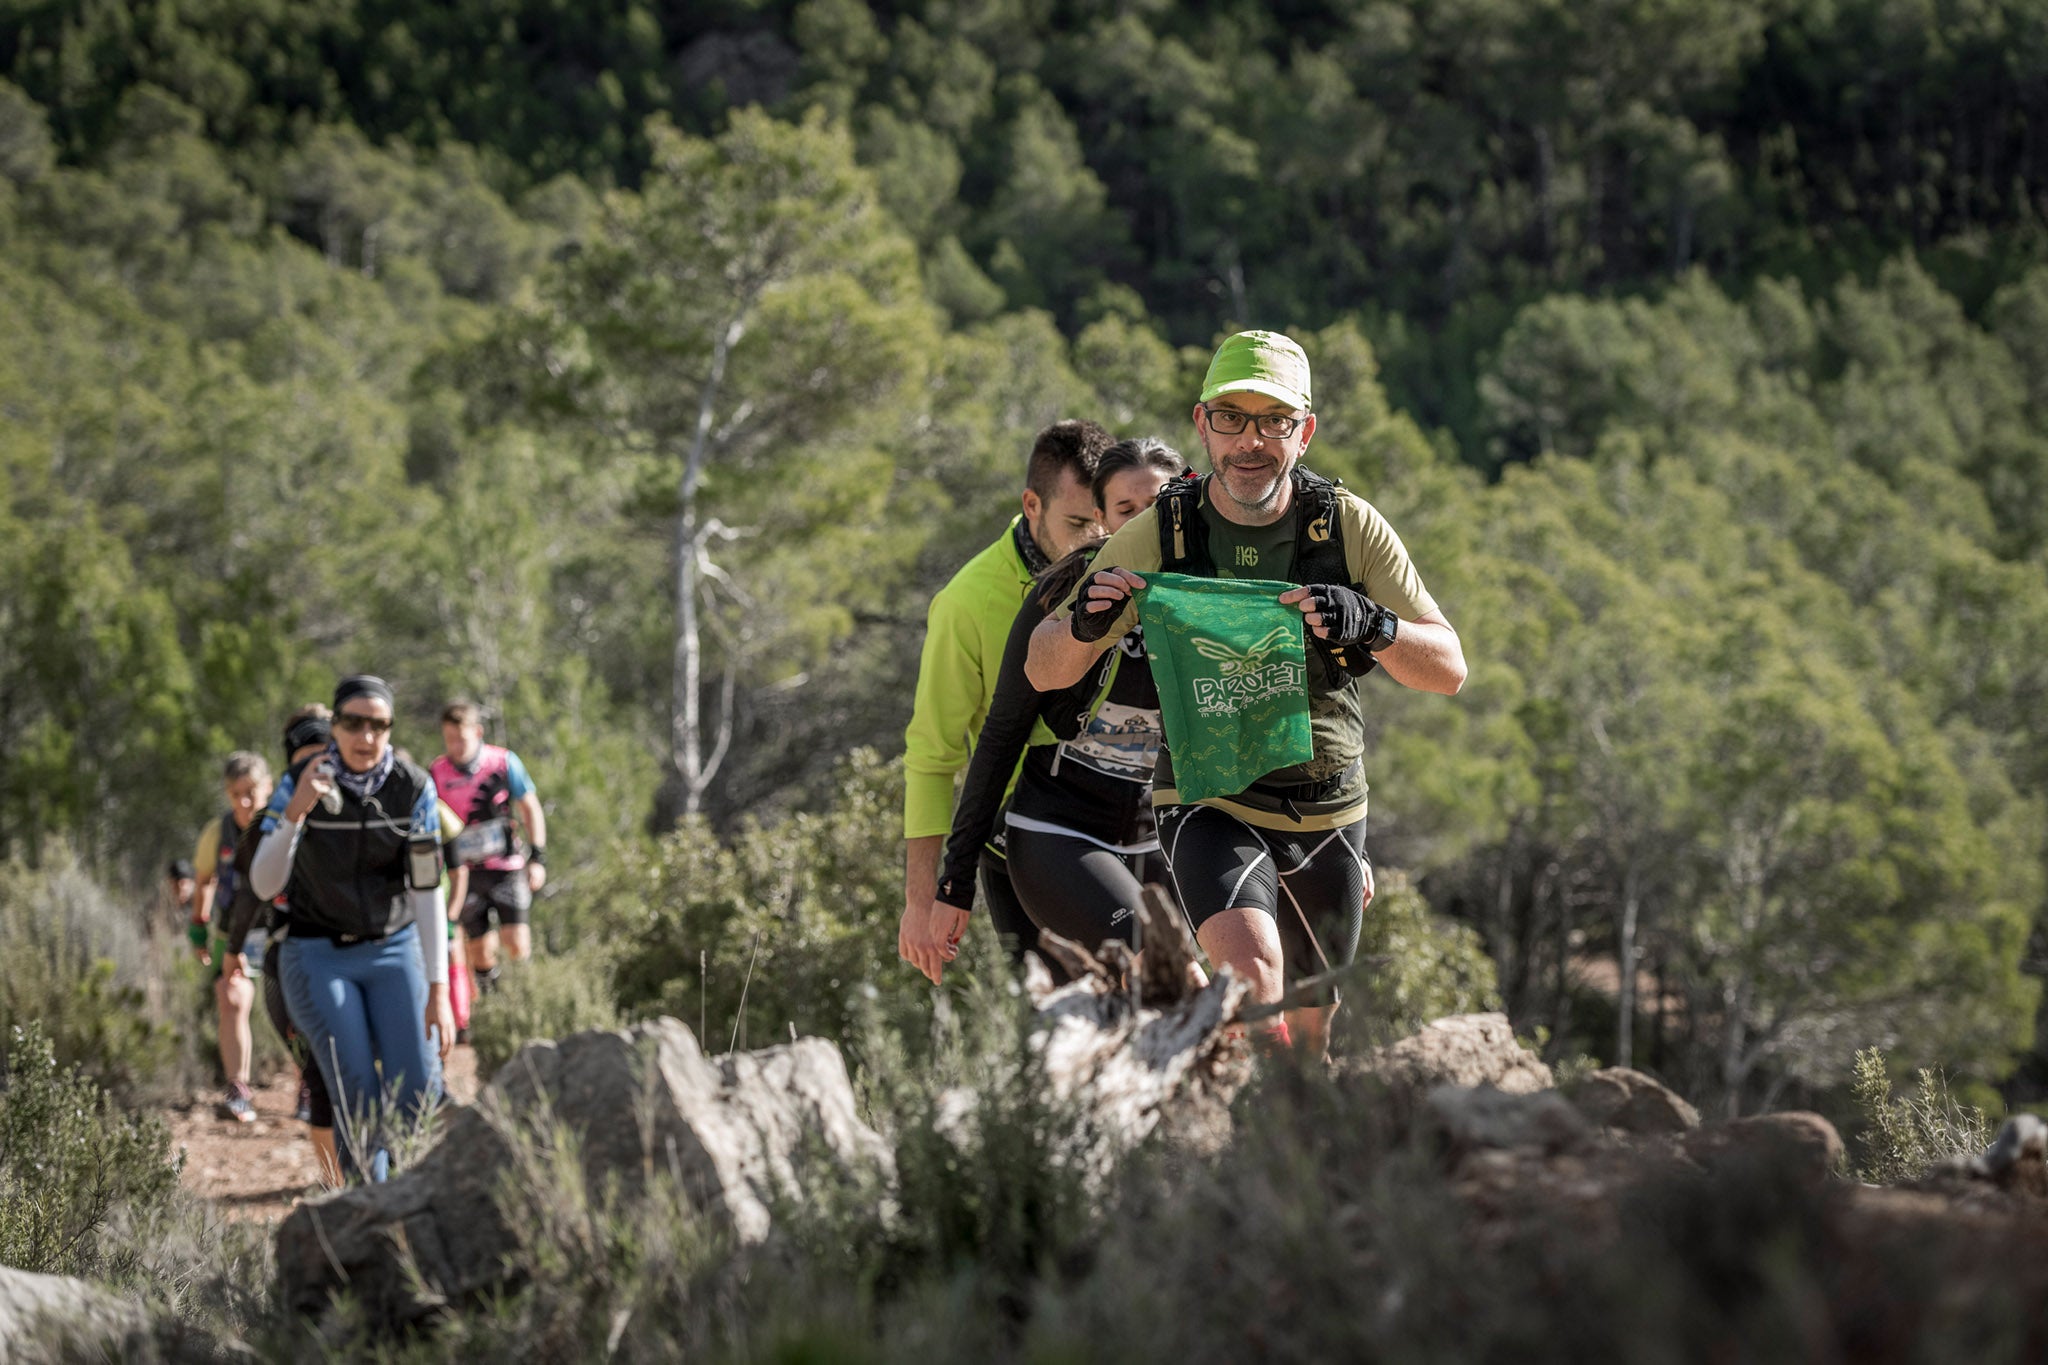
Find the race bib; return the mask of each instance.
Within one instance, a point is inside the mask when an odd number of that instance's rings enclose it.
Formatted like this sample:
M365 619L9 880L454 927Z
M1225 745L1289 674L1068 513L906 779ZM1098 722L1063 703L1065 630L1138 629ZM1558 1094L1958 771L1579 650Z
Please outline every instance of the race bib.
M458 865L467 866L481 863L492 858L508 856L513 852L513 843L509 823L503 820L489 820L469 824L457 835L452 845L454 860Z

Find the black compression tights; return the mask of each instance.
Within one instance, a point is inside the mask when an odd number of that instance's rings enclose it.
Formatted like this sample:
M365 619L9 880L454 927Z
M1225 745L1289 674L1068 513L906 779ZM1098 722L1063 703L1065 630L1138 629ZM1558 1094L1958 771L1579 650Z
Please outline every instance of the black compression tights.
M1134 946L1141 885L1132 868L1136 856L1118 854L1082 838L1012 827L1006 832L1011 879L1025 911L1040 929L1056 933L1092 951L1106 940L1115 939Z

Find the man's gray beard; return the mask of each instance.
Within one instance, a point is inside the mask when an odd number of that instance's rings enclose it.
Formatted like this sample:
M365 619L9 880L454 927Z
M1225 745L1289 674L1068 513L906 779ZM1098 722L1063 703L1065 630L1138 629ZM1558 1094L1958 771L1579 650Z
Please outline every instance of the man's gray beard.
M1221 495L1228 498L1237 506L1261 514L1273 512L1287 481L1287 472L1284 468L1278 471L1272 484L1264 496L1256 502L1244 502L1231 491L1222 469L1212 455L1212 469L1217 475L1217 488Z

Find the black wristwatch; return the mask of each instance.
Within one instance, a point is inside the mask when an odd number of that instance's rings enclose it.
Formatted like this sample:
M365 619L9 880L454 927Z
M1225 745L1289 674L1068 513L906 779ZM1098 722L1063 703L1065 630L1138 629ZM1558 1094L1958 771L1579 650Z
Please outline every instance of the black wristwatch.
M1368 628L1367 635L1361 643L1370 652L1376 654L1394 643L1397 636L1399 618L1392 610L1379 606L1375 620Z
M530 864L545 866L546 862L546 848L537 846L530 846L527 851L526 859Z

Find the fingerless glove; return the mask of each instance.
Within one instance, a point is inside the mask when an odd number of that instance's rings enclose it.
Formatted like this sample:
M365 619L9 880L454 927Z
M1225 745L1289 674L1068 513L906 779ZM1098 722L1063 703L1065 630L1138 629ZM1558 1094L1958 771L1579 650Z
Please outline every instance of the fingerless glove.
M1362 646L1375 654L1394 641L1398 619L1390 610L1376 603L1357 590L1334 584L1315 584L1308 591L1327 633L1323 638L1332 646Z
M1084 643L1093 643L1105 637L1129 600L1129 589L1121 577L1110 571L1100 569L1084 580L1077 592L1073 611L1069 619L1071 632L1075 639ZM1091 603L1087 592L1099 582L1112 586L1124 595L1102 603Z

